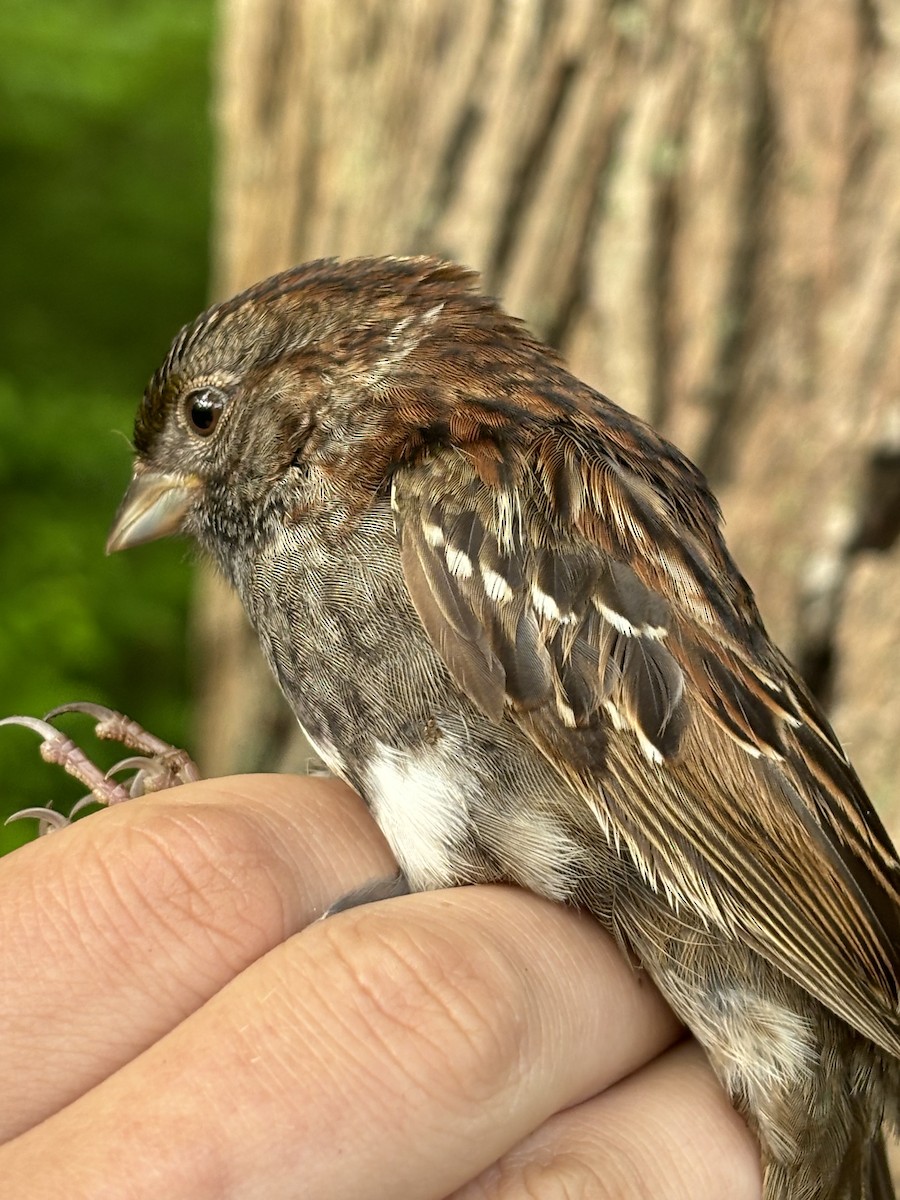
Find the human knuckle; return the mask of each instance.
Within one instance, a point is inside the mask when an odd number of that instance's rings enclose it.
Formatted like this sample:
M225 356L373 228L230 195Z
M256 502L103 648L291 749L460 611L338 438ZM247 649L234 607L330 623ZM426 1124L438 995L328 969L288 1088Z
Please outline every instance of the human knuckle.
M468 1105L492 1095L519 1071L523 1040L523 1017L503 967L489 951L473 946L462 930L381 914L375 905L369 913L362 910L341 929L334 925L334 942L343 970L349 974L355 999L353 1016L397 1067L405 1085L412 1083L427 1093L439 1088L446 1104Z
M99 855L99 870L105 873L104 888L117 902L163 926L202 928L221 941L242 941L263 929L280 928L283 915L277 890L264 866L265 856L252 824L236 811L181 804L156 799L141 812L141 819L125 825L118 842L119 852L106 861Z

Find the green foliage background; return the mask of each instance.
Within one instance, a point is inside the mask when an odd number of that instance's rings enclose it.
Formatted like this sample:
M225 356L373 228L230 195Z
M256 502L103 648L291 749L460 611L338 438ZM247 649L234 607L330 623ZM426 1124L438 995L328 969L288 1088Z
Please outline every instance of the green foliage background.
M129 474L131 421L142 390L177 328L204 305L206 292L211 152L209 109L213 0L5 0L0 7L0 246L3 298L0 343L0 713L39 714L69 699L93 699L124 709L161 735L186 744L189 694L186 643L189 560L184 547L168 543L105 559L104 537ZM40 761L34 733L3 727L0 731L0 819L15 808L52 801L65 810L84 789ZM33 833L34 822L18 822L0 834L0 848L8 849ZM73 717L66 725L93 754L89 722ZM103 746L97 756L107 766L116 756Z

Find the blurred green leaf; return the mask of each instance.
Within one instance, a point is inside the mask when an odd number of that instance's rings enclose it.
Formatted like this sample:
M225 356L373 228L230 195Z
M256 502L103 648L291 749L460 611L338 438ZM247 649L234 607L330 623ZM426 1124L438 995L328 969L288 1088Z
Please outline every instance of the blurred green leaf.
M9 0L0 8L0 260L4 265L4 312L0 327L0 657L0 712L37 714L70 699L93 699L124 709L162 736L186 743L189 695L185 650L190 561L184 547L172 543L105 559L102 544L130 470L130 424L144 384L179 326L203 306L206 294L211 137L208 119L213 0L42 0L41 5ZM77 784L41 762L33 732L0 729L0 813L54 799L64 810L82 793ZM24 822L1 831L0 851L22 841ZM89 722L71 718L68 726L93 754ZM117 757L101 746L96 755L107 766Z

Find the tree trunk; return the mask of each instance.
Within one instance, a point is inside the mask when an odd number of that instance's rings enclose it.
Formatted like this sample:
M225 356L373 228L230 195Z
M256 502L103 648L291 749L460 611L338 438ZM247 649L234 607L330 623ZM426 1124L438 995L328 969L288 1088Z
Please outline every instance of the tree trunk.
M900 757L900 223L900 11L886 0L795 0L791 2L570 0L225 0L220 48L220 157L216 293L226 294L295 262L322 255L434 252L478 267L488 288L565 353L576 373L661 428L707 471L724 506L730 545L755 589L771 631L826 701L876 802L891 819ZM292 720L271 686L236 608L209 579L202 581L198 624L205 674L200 752L211 771L304 764L308 753L291 736Z

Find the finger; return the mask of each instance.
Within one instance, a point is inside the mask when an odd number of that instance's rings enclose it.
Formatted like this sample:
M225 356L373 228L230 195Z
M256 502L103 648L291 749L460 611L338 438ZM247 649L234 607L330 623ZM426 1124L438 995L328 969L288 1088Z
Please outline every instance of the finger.
M308 929L255 964L164 1039L86 1096L1 1151L0 1167L40 1181L45 1194L54 1195L75 1168L81 1191L138 1197L170 1191L200 1200L208 1196L366 1200L391 1196L440 1198L479 1173L553 1114L626 1076L678 1037L678 1025L645 977L632 971L610 939L589 919L514 889L480 887L413 896L343 914ZM139 1119L121 1119L139 1109Z
M761 1200L762 1180L758 1145L743 1120L735 1112L700 1048L692 1041L676 1046L626 1080L575 1108L559 1113L476 1180L453 1195L452 1200L517 1200L521 1197L591 1196L593 1200L640 1200L651 1195L656 1200Z
M0 1078L20 1081L16 1089L0 1089L0 1141L30 1126L94 1085L179 1022L249 964L312 920L346 890L395 869L390 853L358 797L337 781L283 776L255 776L193 784L102 812L13 853L0 864L0 1030Z

